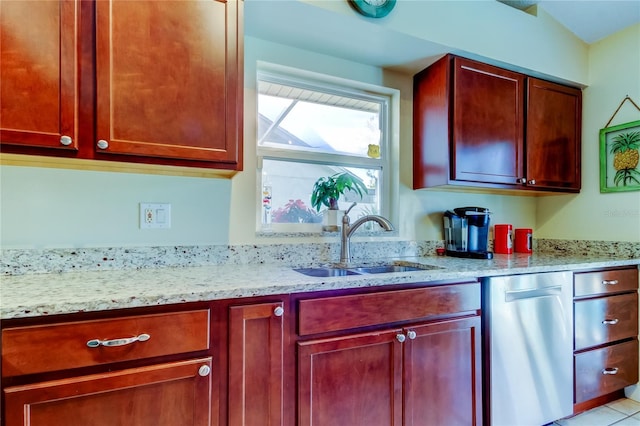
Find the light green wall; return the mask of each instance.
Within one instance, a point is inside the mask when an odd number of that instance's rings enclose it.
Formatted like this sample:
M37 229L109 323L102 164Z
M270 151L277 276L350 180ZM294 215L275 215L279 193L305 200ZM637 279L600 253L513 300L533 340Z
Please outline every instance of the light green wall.
M464 51L575 82L585 82L590 73L594 83L585 94L585 117L583 165L583 193L577 196L558 196L542 198L455 193L439 191L415 191L411 190L412 126L412 77L328 56L275 44L247 37L245 57L245 170L231 180L160 176L6 166L0 167L0 244L5 248L75 247L267 243L279 240L256 238L254 231L256 221L257 183L255 169L255 68L257 59L398 89L400 113L397 118L399 151L398 225L403 239L438 239L442 237L441 212L452 207L473 205L491 208L494 213L491 223L511 223L518 227L533 227L536 237L629 240L638 237L638 217L603 218L605 208L621 209L638 202L638 193L600 196L597 192L597 129L605 122L626 93L639 100L638 75L638 47L628 60L637 67L620 69L618 50L631 51L639 38L638 31L608 39L592 47L588 56L586 46L548 17L534 18L501 5L497 10L492 2L431 2L429 24L414 21L399 8L396 18L381 25L394 25L396 30L421 34L453 49ZM168 202L172 204L173 227L169 230L140 230L137 226L138 202ZM334 3L341 13L351 13L355 19L362 19L343 7L345 2L322 2L324 6ZM605 220L604 232L590 222L594 219ZM461 20L450 18L459 12Z
M588 45L575 36L567 29L556 21L541 8L534 7L531 13L526 13L496 1L480 0L423 0L413 1L399 0L392 13L383 19L373 22L389 31L395 31L447 47L452 51L469 55L476 55L493 62L503 62L513 68L536 74L544 74L559 79L585 85L588 81L587 62ZM299 0L306 3L363 21L372 22L372 20L355 14L347 1Z
M1 166L0 171L0 241L2 248L65 248L176 245L224 244L228 241L229 207L231 182L227 180L100 172L11 166ZM163 202L172 204L172 229L139 229L139 202Z
M582 189L579 195L551 197L538 200L537 223L537 236L545 238L640 242L640 191L600 194L599 178L599 130L605 126L627 94L640 106L640 23L590 46L589 53L589 87L583 91L582 160ZM640 120L640 112L627 100L610 125L620 124Z

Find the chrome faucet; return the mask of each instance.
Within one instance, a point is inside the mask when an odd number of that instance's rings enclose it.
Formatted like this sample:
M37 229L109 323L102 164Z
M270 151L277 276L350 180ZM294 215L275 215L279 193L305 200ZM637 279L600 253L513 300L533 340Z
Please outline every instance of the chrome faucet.
M385 231L393 231L394 228L390 221L382 216L378 215L367 215L358 219L350 226L350 219L348 215L351 210L358 203L354 202L345 212L342 219L341 240L341 245L340 264L347 264L351 262L350 247L350 239L355 230L365 223L371 221L377 222Z

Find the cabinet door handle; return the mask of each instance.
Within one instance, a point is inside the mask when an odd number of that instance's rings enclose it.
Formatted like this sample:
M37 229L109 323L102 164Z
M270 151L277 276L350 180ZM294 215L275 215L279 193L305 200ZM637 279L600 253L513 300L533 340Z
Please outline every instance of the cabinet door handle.
M400 333L396 335L396 339L401 343L405 342L406 338L406 336L404 334Z
M60 143L65 146L67 146L71 145L73 141L71 137L70 136L63 135L60 139Z
M100 149L104 150L108 148L109 146L109 145L108 141L102 139L97 142L97 147Z
M617 285L619 281L616 279L612 279L614 280L603 280L602 283L604 285Z
M135 337L114 339L106 340L94 339L87 341L87 346L91 348L95 348L101 346L109 347L120 346L131 344L137 341L143 342L150 339L150 335L146 334L141 334Z
M284 309L281 307L279 306L274 309L274 315L277 317L281 317L284 313Z
M533 185L537 184L536 183L536 180L534 179L532 179L528 181L528 184Z
M211 368L207 365L203 365L199 367L198 374L203 377L207 376L211 372Z
M609 367L603 369L602 372L603 375L616 375L618 372L618 368L616 367Z
M526 182L526 178L522 177L523 178L518 178L516 179L516 183L525 184Z
M614 325L618 323L620 321L616 318L614 319L606 319L602 321L602 324L609 325Z
M407 332L407 336L410 340L414 340L417 336L416 332L412 330L411 330Z

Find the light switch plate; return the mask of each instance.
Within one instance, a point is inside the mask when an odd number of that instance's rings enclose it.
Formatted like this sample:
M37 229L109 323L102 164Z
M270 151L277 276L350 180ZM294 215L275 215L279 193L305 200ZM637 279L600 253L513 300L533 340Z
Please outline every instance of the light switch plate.
M139 203L139 224L141 229L167 229L171 228L171 204L167 203Z

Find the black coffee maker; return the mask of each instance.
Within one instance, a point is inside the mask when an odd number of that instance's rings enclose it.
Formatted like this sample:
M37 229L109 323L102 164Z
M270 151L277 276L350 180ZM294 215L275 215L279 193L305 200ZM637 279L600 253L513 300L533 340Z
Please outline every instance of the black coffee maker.
M446 254L450 256L457 257L483 259L489 259L493 258L493 253L487 250L489 229L489 217L490 213L487 208L477 207L460 207L445 212L443 218Z

